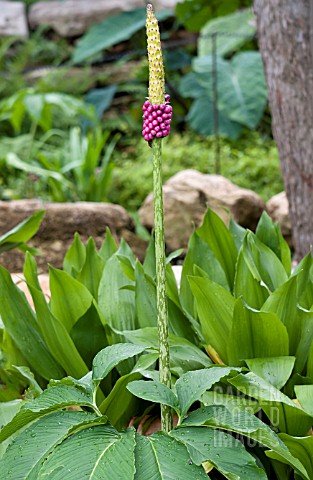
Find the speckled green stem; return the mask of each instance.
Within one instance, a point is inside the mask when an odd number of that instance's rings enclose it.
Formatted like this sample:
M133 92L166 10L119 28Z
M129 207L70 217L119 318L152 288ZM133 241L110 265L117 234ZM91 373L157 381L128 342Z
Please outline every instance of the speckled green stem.
M152 141L153 161L154 206L155 251L156 263L156 276L157 300L159 347L159 374L160 382L171 388L171 383L169 345L168 336L169 336L167 303L166 292L166 275L165 252L164 229L164 218L163 201L162 182L161 139L155 139ZM172 412L170 407L166 405L161 405L161 429L168 432L172 429Z

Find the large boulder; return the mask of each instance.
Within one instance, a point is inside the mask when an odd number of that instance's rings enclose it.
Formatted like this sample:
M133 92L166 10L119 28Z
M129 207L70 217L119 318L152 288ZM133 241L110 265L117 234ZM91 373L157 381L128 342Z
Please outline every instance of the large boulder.
M78 36L82 34L93 24L101 21L110 16L123 11L128 11L143 6L142 0L127 0L127 2L119 0L94 0L90 1L82 0L49 0L47 1L39 1L32 5L29 12L29 22L31 27L35 28L41 25L47 25L57 32L61 37L69 37ZM179 0L155 0L154 5L156 11L163 9L173 9Z
M165 220L165 234L166 244L169 251L187 247L189 238L195 227L199 226L208 207L212 209L228 224L229 218L226 208L236 222L243 226L254 230L262 213L265 208L265 204L261 198L251 190L241 188L220 175L207 175L191 169L180 172L171 178L163 187ZM149 194L139 212L141 223L150 230L153 228L154 217L153 212L153 195Z
M266 204L266 208L268 213L274 221L279 223L281 230L283 235L290 247L294 246L293 245L292 236L292 232L291 223L289 215L289 206L287 197L284 191L278 194L274 195Z
M37 200L20 200L8 202L0 201L0 235L2 235L36 211L40 209L45 209L46 213L38 232L29 244L40 249L43 254L37 258L39 271L47 271L47 262L61 269L64 256L73 240L74 233L78 232L85 243L90 235L95 239L96 245L100 246L105 236L106 227L108 227L118 242L123 236L130 245L139 259L143 260L147 243L135 235L133 221L124 208L118 205L106 203L81 202L73 203L43 203ZM1 254L0 263L12 272L18 272L23 270L24 254L15 250Z
M28 37L28 29L25 4L21 2L4 1L0 0L0 36L7 36Z

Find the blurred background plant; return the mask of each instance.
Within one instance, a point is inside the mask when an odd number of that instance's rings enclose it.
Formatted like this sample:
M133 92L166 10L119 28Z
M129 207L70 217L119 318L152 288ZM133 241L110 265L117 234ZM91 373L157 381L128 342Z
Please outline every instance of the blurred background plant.
M0 68L2 72L0 83L0 195L2 199L35 197L53 201L110 201L121 204L133 213L138 209L146 195L152 190L151 180L152 162L140 136L143 98L147 95L147 62L145 54L144 8L139 8L114 15L92 26L78 39L64 39L47 27L40 27L30 33L28 39L0 38ZM186 0L178 3L175 10L158 11L167 75L167 90L171 95L175 116L172 135L166 142L164 168L165 180L183 168L195 168L205 173L220 173L242 187L251 188L266 200L283 189L279 167L278 154L271 135L271 120L267 104L266 84L255 37L255 27L250 0L214 1ZM26 1L27 8L35 2Z

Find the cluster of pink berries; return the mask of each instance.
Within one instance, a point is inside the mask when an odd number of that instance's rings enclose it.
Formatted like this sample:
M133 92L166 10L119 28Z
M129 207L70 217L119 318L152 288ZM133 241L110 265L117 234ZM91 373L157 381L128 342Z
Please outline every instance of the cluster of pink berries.
M144 104L142 108L144 112L143 117L143 127L142 134L145 140L149 142L155 138L162 138L167 136L170 132L170 126L172 118L172 107L169 103L170 99L170 95L166 94L165 97L165 103L160 105L153 105L147 100Z

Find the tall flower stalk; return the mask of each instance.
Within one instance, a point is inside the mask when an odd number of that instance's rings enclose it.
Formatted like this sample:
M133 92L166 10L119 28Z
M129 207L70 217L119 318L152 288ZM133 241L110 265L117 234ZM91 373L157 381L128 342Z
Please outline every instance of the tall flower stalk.
M170 371L168 314L166 294L166 274L164 228L164 217L162 183L162 168L161 149L162 138L169 135L172 112L172 108L169 104L169 96L165 94L164 72L158 23L153 11L152 5L148 4L147 9L146 23L149 69L149 99L143 105L144 114L143 129L142 134L152 148L153 158L154 209L155 248L156 266L156 277L157 299L159 347L159 374L160 382L171 388L171 375ZM167 432L172 429L172 413L170 407L161 404L161 429Z

